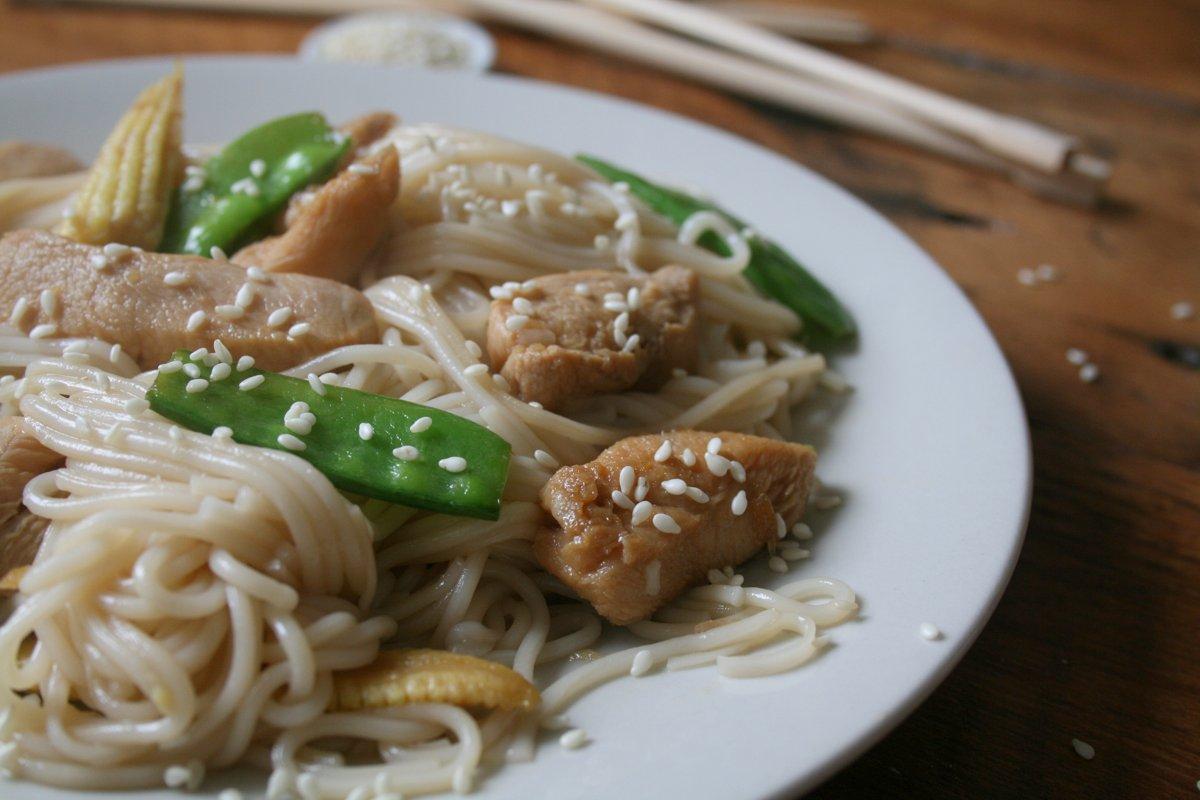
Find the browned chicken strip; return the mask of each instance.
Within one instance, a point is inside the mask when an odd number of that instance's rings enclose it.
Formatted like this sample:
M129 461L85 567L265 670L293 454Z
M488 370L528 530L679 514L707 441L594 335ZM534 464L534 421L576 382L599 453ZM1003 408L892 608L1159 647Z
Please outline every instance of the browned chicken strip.
M616 624L628 624L645 618L707 574L708 570L741 563L801 519L812 484L816 453L808 446L737 433L711 433L689 430L626 438L605 450L591 463L560 468L541 491L542 504L557 525L540 530L533 543L539 563L593 605L600 614Z
M49 325L48 334L59 337L95 337L118 345L147 370L169 359L174 350L207 347L218 337L237 355L252 355L263 369L282 370L339 346L379 341L373 308L360 291L333 281L302 275L282 274L267 276L265 282L248 281L247 271L237 265L197 257L126 250L106 255L104 249L76 243L42 231L15 231L0 238L0 308L10 309L23 297L31 307L25 318L26 325ZM39 307L39 294L46 289L57 290L57 313L52 317ZM254 296L244 310L237 303L239 292L248 282Z
M0 420L0 575L6 574L9 570L32 562L46 526L46 521L31 514L22 507L22 496L26 484L37 475L60 466L64 460L62 456L41 444L24 426L24 420L19 417L6 417Z
M25 141L0 141L0 180L61 175L81 170L85 167L69 151L55 146Z
M549 275L524 283L513 298L493 301L487 327L487 349L494 368L501 372L522 400L538 402L550 409L561 408L567 401L595 394L622 391L636 386L651 390L667 380L674 368L693 368L698 349L698 279L691 270L670 265L644 277L608 271L586 271Z
M343 282L353 282L366 263L369 256L378 248L389 229L392 217L391 208L399 189L399 157L394 147L387 147L374 156L352 164L312 194L309 199L288 212L286 232L248 245L237 252L233 258L236 263L259 267L269 272L299 273L329 278Z

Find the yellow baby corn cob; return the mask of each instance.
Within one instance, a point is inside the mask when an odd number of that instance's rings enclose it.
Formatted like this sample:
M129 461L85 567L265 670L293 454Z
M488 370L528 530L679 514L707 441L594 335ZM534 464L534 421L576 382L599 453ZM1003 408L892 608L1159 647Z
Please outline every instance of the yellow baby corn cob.
M537 689L523 677L505 666L478 658L443 651L426 649L401 649L380 652L375 661L369 666L334 674L334 695L329 706L331 711L347 711L425 702L454 704L461 707L515 710L532 710L541 701Z
M61 235L80 242L98 245L113 242L150 249L155 248L161 239L173 191L180 181L183 160L181 155L182 73L178 66L172 74L144 90L110 133L75 200L70 212L55 231Z

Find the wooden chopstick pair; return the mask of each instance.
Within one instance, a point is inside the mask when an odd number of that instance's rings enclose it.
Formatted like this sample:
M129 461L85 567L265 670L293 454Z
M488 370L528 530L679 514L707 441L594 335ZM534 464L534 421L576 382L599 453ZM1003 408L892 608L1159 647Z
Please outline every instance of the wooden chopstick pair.
M995 171L1040 194L1071 203L1092 204L1099 198L1111 169L1107 162L1083 151L1077 138L1018 118L993 112L889 75L721 13L717 8L666 0L448 0L431 4L428 0L116 0L132 4L253 11L331 13L362 10L435 9L518 26L680 74L732 92L898 140L976 166Z

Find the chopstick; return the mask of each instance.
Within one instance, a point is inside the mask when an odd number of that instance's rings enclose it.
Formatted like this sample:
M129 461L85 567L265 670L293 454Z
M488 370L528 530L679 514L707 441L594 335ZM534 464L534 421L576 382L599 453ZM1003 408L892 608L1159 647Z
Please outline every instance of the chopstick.
M704 7L672 0L581 0L591 5L626 15L701 39L874 99L949 132L968 139L1006 159L1050 174L1073 171L1087 178L1106 179L1108 165L1082 152L1077 138L1017 117L997 113L787 38Z
M1004 157L978 144L868 95L829 84L642 25L627 18L566 0L449 0L438 5L440 9L537 31L714 85L728 91L908 143L955 160L994 171L1039 194L1061 201L1089 205L1098 200L1108 168L1104 161L1091 173L1080 169L1048 173ZM300 8L311 13L326 13L332 6L347 7L335 0L114 0L124 4L286 13ZM357 6L374 10L427 7L425 3L411 0L352 0ZM110 0L79 0L83 2L106 2Z
M697 3L712 10L773 31L777 33L806 40L848 44L859 44L869 42L876 38L876 33L860 15L838 9L829 9L772 2L746 2L742 0L703 0Z

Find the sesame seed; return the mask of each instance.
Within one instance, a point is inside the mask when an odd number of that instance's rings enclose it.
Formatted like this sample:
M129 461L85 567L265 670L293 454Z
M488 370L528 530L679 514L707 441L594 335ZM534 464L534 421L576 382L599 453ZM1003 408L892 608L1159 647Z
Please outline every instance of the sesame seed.
M262 177L266 171L266 163L261 159L255 159L250 162L249 168L250 174L255 177Z
M102 252L91 253L89 257L89 265L94 269L99 272L105 271L110 265L110 259Z
M768 561L768 568L773 572L782 574L787 572L789 568L787 561L776 555L772 555Z
M664 440L657 450L655 451L654 458L655 461L661 463L665 462L672 456L672 443L668 440Z
M942 638L942 634L939 628L935 625L926 621L919 626L919 633L921 637L927 640L932 641L938 640Z
M653 657L649 650L642 649L638 651L635 655L631 666L630 673L632 677L640 677L648 673L654 664Z
M245 282L239 289L235 297L235 305L236 305L246 310L252 304L256 296L256 290L254 284L250 282Z
M598 250L602 250L608 248L611 244L611 240L609 236L602 234L597 234L594 238L593 243L593 247Z
M189 280L189 276L187 272L180 270L169 272L163 276L163 280L164 284L170 287L180 287L186 284Z
M222 440L227 440L232 438L233 431L229 426L217 426L212 432L211 437Z
M361 440L368 441L374 436L374 429L372 424L367 422L363 422L358 425L358 434Z
M631 352L636 349L640 341L640 334L632 334L622 346L622 352Z
M627 494L631 493L634 488L636 476L633 466L626 465L621 468L619 475L619 484L621 491Z
M108 355L108 359L110 363L117 364L122 354L122 347L119 343L111 346Z
M306 449L307 445L301 440L291 433L287 433L277 436L277 443L286 449L293 451L302 451Z
M610 495L614 504L624 509L631 510L635 506L634 502L630 499L626 493L615 489Z
M776 531L777 538L782 539L786 537L788 531L788 527L785 520L780 514L776 513L775 515Z
M238 359L236 367L238 372L244 372L254 367L255 361L254 357L249 355L243 355Z
M464 458L457 456L453 456L439 460L438 465L446 471L454 473L461 473L467 469L467 463Z
M415 433L420 433L428 430L431 426L433 421L430 416L422 416L412 423L409 428L410 432Z
M311 324L303 322L291 326L288 330L287 333L288 338L294 339L306 336L311 330Z
M628 183L624 181L620 181L613 184L612 187L614 190L620 193L625 194L629 193L630 187Z
M288 410L285 413L284 420L299 416L310 411L309 405L303 401L297 401L292 403Z
M808 524L801 522L797 522L794 526L793 524L791 531L792 535L798 539L805 540L811 539L813 536L813 532Z
M482 348L474 340L467 339L465 342L465 346L467 350L474 358L478 359L482 357Z
M512 300L512 290L503 285L489 287L489 295L496 300Z
M724 572L718 569L713 568L708 570L707 577L708 582L713 585L723 585L727 584L728 578Z
M581 729L572 729L562 734L559 738L559 745L565 749L573 750L581 748L586 744L588 740L586 732Z
M269 279L265 271L257 266L252 266L246 269L247 277L251 280L260 283L265 283L269 281Z
M204 325L207 320L207 315L205 311L201 310L195 310L189 317L186 323L186 330L190 332L194 332Z
M662 488L669 494L677 496L682 495L687 491L687 483L681 479L676 478L670 479L661 483Z
M1036 284L1038 279L1034 270L1027 268L1021 268L1017 274L1017 279L1020 284L1027 286L1032 286Z
M58 294L56 290L52 289L43 289L39 296L39 301L42 312L52 318L57 315L58 309Z
M616 318L613 323L614 331L617 332L624 333L627 329L630 321L630 317L628 311L622 311Z
M508 218L515 218L520 212L522 205L520 201L512 199L506 199L501 201L500 205L501 213Z
M209 386L209 381L201 378L196 378L191 380L186 384L185 389L187 393L199 393L205 391Z
M72 352L64 351L62 354L62 359L72 364L86 364L90 361L90 356L83 352Z
M534 453L535 460L541 465L551 469L557 469L560 463L551 454L546 451L538 448Z
M625 211L619 215L614 223L614 229L621 231L626 231L631 230L636 227L638 219L635 212Z
M614 339L617 345L623 349L628 341L628 337L624 330L620 328L614 328Z
M1095 748L1089 744L1078 739L1072 739L1071 744L1075 752L1082 758L1086 760L1092 760L1095 756Z
M289 307L282 307L272 311L268 316L267 321L268 327L273 328L278 328L288 323L293 315L293 310Z
M238 387L240 391L248 391L258 387L265 381L265 376L261 374L249 377L239 382Z
M183 364L180 360L172 360L158 366L157 371L161 374L170 374L182 370Z
M512 301L513 308L518 314L529 315L534 315L534 308L531 302L527 299L523 297L518 297Z
M1072 347L1066 351L1066 359L1069 363L1079 366L1081 366L1088 361L1088 354L1081 349Z
M708 494L698 487L689 486L686 491L685 495L697 503L705 503L709 502L710 498Z
M509 316L505 321L505 328L510 331L515 331L519 330L528 324L530 318L525 315L518 314Z
M214 260L227 261L228 257L224 250L218 246L212 246L210 249L210 258Z
M325 385L321 383L317 375L313 373L308 373L306 379L312 391L321 396L325 396L326 392Z
M706 448L706 452L714 455L719 453L723 445L722 440L718 437L713 437L708 442Z
M221 318L230 321L241 318L245 314L245 310L242 306L230 304L221 304L214 307L214 313Z
M723 477L728 471L730 467L730 462L725 457L709 452L705 454L705 462L710 472L718 477Z
M530 401L527 405L533 408L541 410L545 407L540 402L534 401Z
M643 476L637 478L637 483L634 494L634 499L639 502L645 499L649 490L649 483L647 478Z
M1049 264L1042 264L1036 268L1035 273L1038 279L1045 282L1055 281L1059 276L1059 272L1057 268Z
M36 339L48 338L54 336L58 330L57 325L49 323L36 325L29 333L29 338Z
M637 286L629 288L626 300L628 307L632 310L636 310L640 307L641 295L640 289Z
M1097 365L1093 363L1086 363L1079 369L1079 378L1083 381L1089 383L1096 381L1099 377L1099 369Z
M210 380L215 382L223 380L229 376L231 372L231 368L229 364L222 362L213 367L210 374Z
M150 404L142 398L130 398L123 403L123 408L126 413L136 416L142 414L150 408Z
M195 378L200 376L200 369L198 365L189 362L183 365L182 367L184 374L190 378Z
M306 435L310 433L317 418L310 412L306 412L298 416L289 418L285 418L284 425L288 430L301 435Z
M807 558L812 554L809 550L801 548L794 542L785 542L778 547L778 554L786 560L791 561L802 560Z
M655 528L664 533L677 534L681 532L681 529L677 522L669 515L664 513L656 513L652 518L652 523Z
M746 511L748 504L747 496L745 490L740 490L734 497L731 503L731 511L734 516L740 516Z
M744 466L738 461L730 461L730 473L736 482L740 483L744 483L746 478L746 471Z
M194 350L189 354L189 358L194 361L202 361L208 354L207 348L202 347Z
M583 295L587 295L589 291L588 284L581 282L574 285L574 290L576 294Z
M694 452L689 447L684 449L681 459L685 466L692 467L696 465L696 457Z
M643 500L636 503L632 511L631 518L631 524L635 526L642 524L652 516L653 506L649 501Z
M403 445L393 449L392 455L398 459L407 462L416 460L420 455L419 451L415 446L409 445ZM449 469L443 462L449 459L443 459L438 465L452 472L459 472L463 470L457 470ZM465 460L462 467L465 468Z
M605 300L602 307L607 311L614 312L623 312L627 311L627 306L623 300Z
M218 338L214 340L213 346L213 351L221 362L227 365L231 364L233 360L232 354L225 344Z
M131 252L131 248L125 244L117 243L107 243L102 248L103 253L111 259L121 259L127 256Z
M834 508L842 504L842 499L839 495L833 494L824 494L816 497L813 501L813 505L820 510L826 510Z
M1171 317L1176 320L1187 320L1195 317L1195 307L1191 302L1181 301L1173 304L1170 309Z
M485 374L488 372L487 366L481 363L476 363L466 367L463 371L465 375L473 377Z

